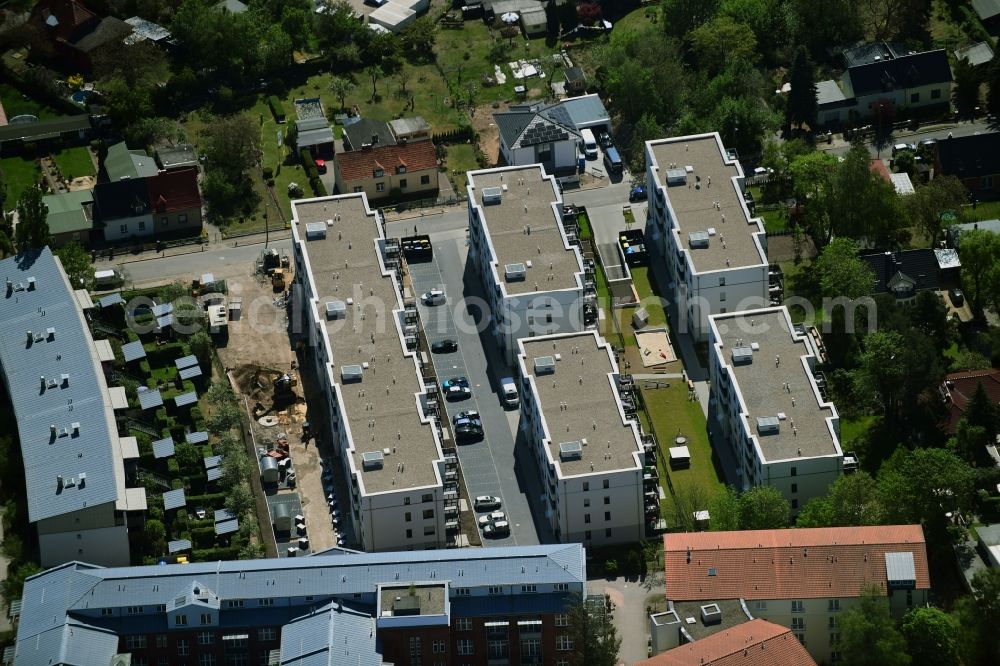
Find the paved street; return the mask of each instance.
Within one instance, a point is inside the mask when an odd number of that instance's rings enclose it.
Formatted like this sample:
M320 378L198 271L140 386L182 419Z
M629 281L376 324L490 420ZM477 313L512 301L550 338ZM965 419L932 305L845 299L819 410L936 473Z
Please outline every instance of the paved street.
M965 121L919 128L916 132L905 130L895 132L892 136L892 143L916 143L922 140L929 139L946 140L950 134L954 137L961 137L990 132L986 120L972 122ZM846 154L850 148L850 143L836 138L832 144L817 143L819 149L840 156ZM890 147L881 151L881 158L889 159L892 151ZM879 153L870 143L868 147L872 157L878 157Z
M503 409L496 392L499 360L491 347L484 348L477 331L476 320L462 301L462 294L470 294L464 282L466 254L465 231L461 229L435 234L433 262L408 264L416 296L432 288L443 287L449 299L446 305L436 306L419 305L422 323L429 343L446 338L455 339L460 347L456 353L432 355L439 381L460 376L468 377L473 394L471 399L446 404L449 420L460 411L475 410L480 413L485 434L484 441L457 446L463 475L469 495L496 495L502 498L502 510L506 512L511 526L511 537L483 541L486 546L538 544L539 540L522 480L535 481L534 469L527 480L518 472L519 464L515 459L514 434L517 428L519 411Z

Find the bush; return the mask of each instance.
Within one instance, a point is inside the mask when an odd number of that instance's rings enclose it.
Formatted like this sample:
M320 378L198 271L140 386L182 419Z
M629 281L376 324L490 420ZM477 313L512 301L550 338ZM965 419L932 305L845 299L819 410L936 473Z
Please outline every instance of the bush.
M284 122L286 115L282 101L276 95L270 95L268 98L268 105L276 120L280 123Z
M201 550L192 550L192 561L209 561L232 560L237 559L239 552L239 548L229 547L216 548Z
M311 177L310 180L310 186L315 196L326 196L327 192L325 187L321 180L317 177Z
M318 170L311 152L306 147L300 151L300 158L305 172L308 178L310 179L318 177Z
M167 462L167 470L170 475L177 475L180 473L180 469L179 464L175 457L170 457Z
M262 175L265 180L269 180L273 178L274 173L272 167L264 167L262 170Z

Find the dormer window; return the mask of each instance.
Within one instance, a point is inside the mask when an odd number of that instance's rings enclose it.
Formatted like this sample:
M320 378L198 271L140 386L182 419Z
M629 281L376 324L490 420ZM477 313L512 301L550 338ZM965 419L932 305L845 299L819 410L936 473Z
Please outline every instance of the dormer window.
M384 176L384 170L381 168L376 168L373 173L375 178L380 178Z
M401 166L397 166L396 171L397 174L404 174L406 173L406 169L405 165L399 165Z

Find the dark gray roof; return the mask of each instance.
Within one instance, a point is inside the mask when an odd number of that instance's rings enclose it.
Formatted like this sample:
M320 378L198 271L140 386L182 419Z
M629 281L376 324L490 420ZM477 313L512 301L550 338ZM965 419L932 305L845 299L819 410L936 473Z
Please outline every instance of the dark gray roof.
M196 365L189 367L185 368L178 373L181 380L193 379L194 378L203 375L201 368Z
M189 432L186 436L186 441L191 444L205 443L208 439L208 433L205 431L198 431L196 432Z
M134 341L122 345L122 349L123 357L125 362L130 362L141 359L147 356L141 341Z
M15 140L30 141L56 137L64 133L74 132L91 129L91 122L88 114L65 116L28 123L17 123L0 126L0 143Z
M150 213L149 193L145 180L141 178L135 179L127 178L119 181L98 183L94 190L96 218L105 223L118 219L130 218Z
M524 130L535 116L535 112L525 111L510 111L506 112L493 113L493 118L498 127L499 133L504 143L509 146L514 145Z
M566 69L564 73L565 75L565 79L570 82L586 82L586 76L582 68L575 66Z
M81 51L88 53L112 42L118 42L122 41L133 32L133 27L120 19L112 16L107 16L102 18L95 29L74 43L74 47Z
M395 145L396 141L392 134L391 130L386 122L361 117L358 121L344 126L345 149L360 150L363 144L372 143L372 136L378 136L377 145Z
M190 540L183 539L168 542L168 553L171 554L184 551L191 550L192 544Z
M119 492L115 470L123 465L118 452L118 436L111 400L95 345L80 308L67 279L48 248L0 261L0 279L10 280L11 288L0 299L0 369L4 374L19 433L26 483L29 521L34 522L118 500ZM46 377L46 390L40 391L40 376ZM27 344L26 331L32 331L33 341ZM88 475L84 484L78 482L81 473ZM64 479L63 488L58 488L57 477Z
M197 403L197 394L194 390L189 392L176 396L174 400L177 407L181 407Z
M557 107L534 112L514 111L493 114L504 143L511 148L520 148L562 141L579 139L579 133L572 127L570 119L564 109Z
M887 61L881 61L850 67L848 72L854 96L857 97L899 89L920 87L937 83L951 83L952 75L946 51L939 49L931 51L904 55Z
M147 389L138 391L138 396L140 404L142 410L154 409L163 405L163 400L159 390L157 389Z
M979 134L939 140L936 146L942 175L951 175L963 179L977 178L990 175L1000 174L1000 132L987 132Z
M156 157L160 165L165 169L178 168L188 166L198 166L198 160L194 147L189 144L179 144L175 146L161 146L156 149Z
M175 455L175 444L172 437L167 437L153 442L152 446L154 454L154 458L159 459L169 457Z
M183 488L168 491L163 494L164 510L172 510L181 508L186 505L186 499L184 490Z
M178 370L181 370L197 365L198 361L196 356L192 354L193 355L188 355L178 359L175 361L175 365Z
M871 267L876 276L875 294L887 293L893 278L900 274L913 282L916 290L935 290L939 288L940 279L937 259L932 249L915 249L896 252L888 252L860 256Z

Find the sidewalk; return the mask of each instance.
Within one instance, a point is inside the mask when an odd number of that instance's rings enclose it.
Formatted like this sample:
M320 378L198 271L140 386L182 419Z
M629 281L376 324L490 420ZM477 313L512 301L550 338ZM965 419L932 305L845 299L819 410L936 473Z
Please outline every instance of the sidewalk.
M250 246L264 243L266 238L269 242L291 239L291 230L283 229L272 230L267 234L260 232L236 237L223 238L217 234L210 234L210 239L204 242L166 248L159 252L148 250L140 252L126 251L122 254L117 253L109 261L106 254L99 254L95 263L106 262L113 264L125 264L167 257L178 256L241 246Z

